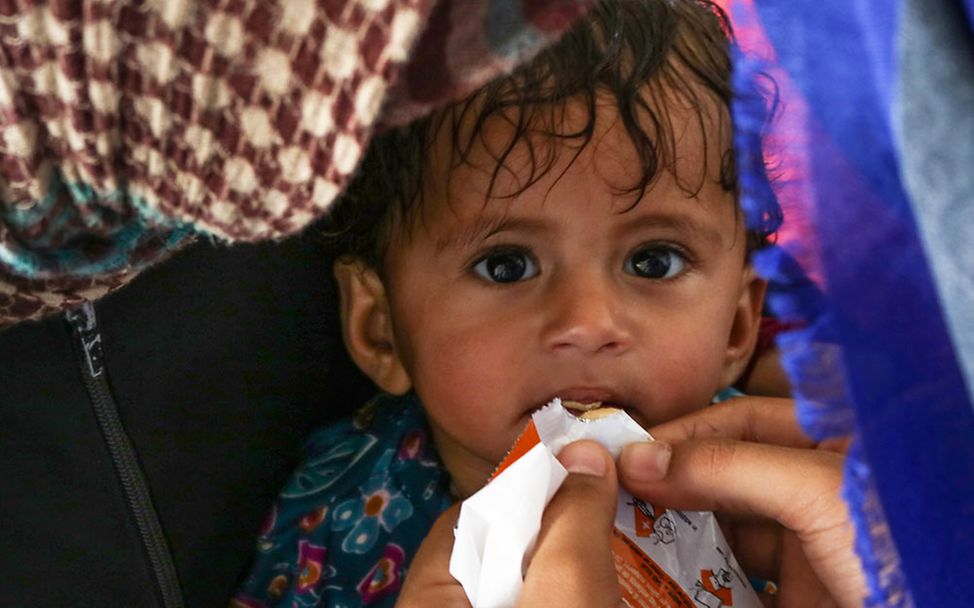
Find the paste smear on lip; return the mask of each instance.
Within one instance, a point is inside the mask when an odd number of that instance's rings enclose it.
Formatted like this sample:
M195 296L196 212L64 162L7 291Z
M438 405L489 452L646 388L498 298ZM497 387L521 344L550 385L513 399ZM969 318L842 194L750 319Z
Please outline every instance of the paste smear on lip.
M545 508L568 474L555 456L566 444L581 439L597 440L616 458L624 445L637 441L652 441L652 437L621 409L603 406L602 402L582 403L556 399L536 412L486 486L462 503L449 570L461 584L474 608L504 608L516 606L523 583L525 556L532 554ZM634 608L691 608L708 607L760 608L761 604L727 545L712 513L671 510L638 499L619 488L615 525L610 540L622 598L627 606Z
M602 401L596 401L588 403L583 403L571 400L565 400L560 403L567 409L579 412L584 412L602 407Z
M602 402L598 401L589 403L582 403L575 401L562 401L562 406L570 411L577 416L580 420L587 421L595 420L609 416L622 411L616 407L603 406Z

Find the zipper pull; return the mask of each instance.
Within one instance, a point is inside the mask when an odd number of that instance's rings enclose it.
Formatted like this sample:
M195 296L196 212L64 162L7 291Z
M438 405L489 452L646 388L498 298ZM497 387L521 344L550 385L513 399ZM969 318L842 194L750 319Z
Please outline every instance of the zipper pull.
M98 329L94 306L92 302L86 301L80 307L69 310L65 313L65 317L73 329L78 338L83 349L87 365L87 372L91 378L98 378L103 372L103 355L101 345L101 336Z

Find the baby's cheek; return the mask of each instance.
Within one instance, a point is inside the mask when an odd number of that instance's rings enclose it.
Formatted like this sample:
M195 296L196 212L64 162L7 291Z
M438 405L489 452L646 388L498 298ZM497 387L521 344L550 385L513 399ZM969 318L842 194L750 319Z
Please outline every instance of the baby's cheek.
M650 425L659 424L707 407L716 393L720 390L720 366L716 360L702 360L698 357L674 358L670 362L659 367L660 373L655 381L657 385L651 388L653 397L650 401L653 411L644 413Z
M488 475L507 453L521 429L514 430L510 425L502 425L499 417L481 406L479 402L466 407L427 407L427 412L432 421L444 434L448 435L464 456L465 461L472 463Z
M459 353L453 356L434 357L425 368L429 373L421 374L416 383L417 392L429 415L449 434L479 452L486 451L495 452L497 445L505 443L509 432L504 423L511 418L510 398L505 394L504 388L507 384L503 378L488 372L495 367L474 356L472 360L467 360L470 354Z

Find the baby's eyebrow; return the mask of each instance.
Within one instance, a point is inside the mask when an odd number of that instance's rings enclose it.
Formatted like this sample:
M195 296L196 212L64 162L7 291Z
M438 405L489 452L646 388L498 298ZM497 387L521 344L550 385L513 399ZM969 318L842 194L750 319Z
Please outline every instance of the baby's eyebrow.
M637 216L632 221L626 222L623 226L623 231L633 231L643 229L666 229L689 235L696 239L707 241L719 246L725 242L724 235L719 231L706 224L681 215L657 214Z
M435 245L437 254L449 248L462 249L483 241L498 233L508 231L537 232L544 230L544 222L535 219L511 217L507 215L483 215L475 222L465 227L461 231L438 237Z

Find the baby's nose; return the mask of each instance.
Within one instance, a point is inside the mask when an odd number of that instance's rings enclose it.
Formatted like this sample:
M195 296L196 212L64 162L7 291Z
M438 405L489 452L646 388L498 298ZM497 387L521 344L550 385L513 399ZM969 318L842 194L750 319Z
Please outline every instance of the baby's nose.
M592 288L580 289L566 288L554 290L543 313L546 317L542 339L546 347L555 353L568 354L620 354L630 348L632 337L627 328L624 302L607 284L589 284Z

